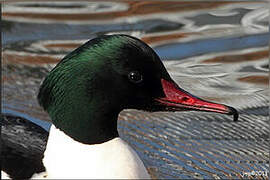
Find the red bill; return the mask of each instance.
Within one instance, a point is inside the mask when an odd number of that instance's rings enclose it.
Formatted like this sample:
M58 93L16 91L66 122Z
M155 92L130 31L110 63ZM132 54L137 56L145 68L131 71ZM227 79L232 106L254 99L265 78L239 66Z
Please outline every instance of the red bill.
M232 107L221 104L211 102L203 100L187 92L179 87L175 82L162 79L161 80L161 81L165 97L154 99L157 101L163 106L166 106L166 109L173 111L179 111L183 110L192 111L190 110L202 111L213 112L225 114L234 116L234 121L238 121L238 113L236 109Z

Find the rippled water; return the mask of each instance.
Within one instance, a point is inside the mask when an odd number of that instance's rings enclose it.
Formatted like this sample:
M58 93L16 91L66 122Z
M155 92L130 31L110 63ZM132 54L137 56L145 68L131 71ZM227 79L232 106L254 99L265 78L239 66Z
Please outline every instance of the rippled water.
M216 2L144 1L126 1L52 2L30 2L4 3L2 9L2 46L2 78L3 84L2 99L3 105L1 111L25 117L49 129L49 118L38 105L36 99L37 90L42 79L55 65L63 56L89 39L101 34L123 33L132 35L140 38L150 45L158 53L172 77L183 88L196 95L209 100L223 103L237 108L240 112L239 123L232 122L232 118L217 114L197 112L165 113L149 113L132 110L125 110L120 114L118 126L120 135L135 148L153 177L162 178L183 178L187 179L202 178L239 178L248 177L248 173L255 172L268 172L269 164L269 123L268 103L269 69L268 61L269 55L269 41L270 35L268 29L269 12L267 2Z

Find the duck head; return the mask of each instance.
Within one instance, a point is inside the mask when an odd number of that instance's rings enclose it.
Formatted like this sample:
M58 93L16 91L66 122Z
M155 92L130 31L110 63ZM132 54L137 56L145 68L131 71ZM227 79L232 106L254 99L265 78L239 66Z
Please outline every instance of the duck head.
M50 116L55 126L77 141L87 144L95 144L105 142L118 136L117 127L117 122L118 114L124 109L134 109L150 111L186 111L190 110L214 112L223 114L234 115L234 120L237 120L238 114L234 108L224 105L205 101L181 89L172 79L166 70L159 57L148 45L136 38L125 35L106 35L90 40L63 58L48 75L43 82L40 88L38 96L39 103Z

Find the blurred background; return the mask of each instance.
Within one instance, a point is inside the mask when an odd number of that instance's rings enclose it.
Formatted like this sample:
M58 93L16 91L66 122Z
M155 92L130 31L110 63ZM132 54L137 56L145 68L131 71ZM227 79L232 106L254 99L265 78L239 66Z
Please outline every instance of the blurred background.
M224 115L201 112L151 113L129 110L121 112L118 123L118 129L121 137L129 143L137 152L154 178L211 179L230 179L255 178L268 179L269 157L269 60L269 3L261 1L233 1L149 1L127 0L107 1L97 0L95 1L11 1L2 3L2 112L24 117L48 129L50 125L48 116L39 106L36 99L39 86L42 80L61 58L74 49L90 39L102 34L109 34L122 33L138 37L154 48L174 80L183 88L193 94L205 99L229 105L238 109L240 113L239 122L233 122L231 117Z

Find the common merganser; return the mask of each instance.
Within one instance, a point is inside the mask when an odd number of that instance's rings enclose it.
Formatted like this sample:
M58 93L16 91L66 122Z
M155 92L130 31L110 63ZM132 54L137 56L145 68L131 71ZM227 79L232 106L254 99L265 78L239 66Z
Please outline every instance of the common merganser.
M120 138L117 129L118 114L124 109L135 109L149 111L187 111L191 110L215 112L234 116L234 120L238 120L238 112L232 107L203 100L181 89L171 78L157 54L145 43L138 39L131 36L119 34L120 35L104 35L90 40L66 56L52 69L43 82L39 90L38 99L39 103L49 115L53 124L50 129L47 145L44 154L39 156L37 168L24 176L19 177L12 171L6 169L7 160L2 163L2 170L12 178L48 178L57 179L100 178L104 179L123 178L137 179L150 177L142 161L133 149L124 141ZM2 158L6 158L7 154L2 154Z

